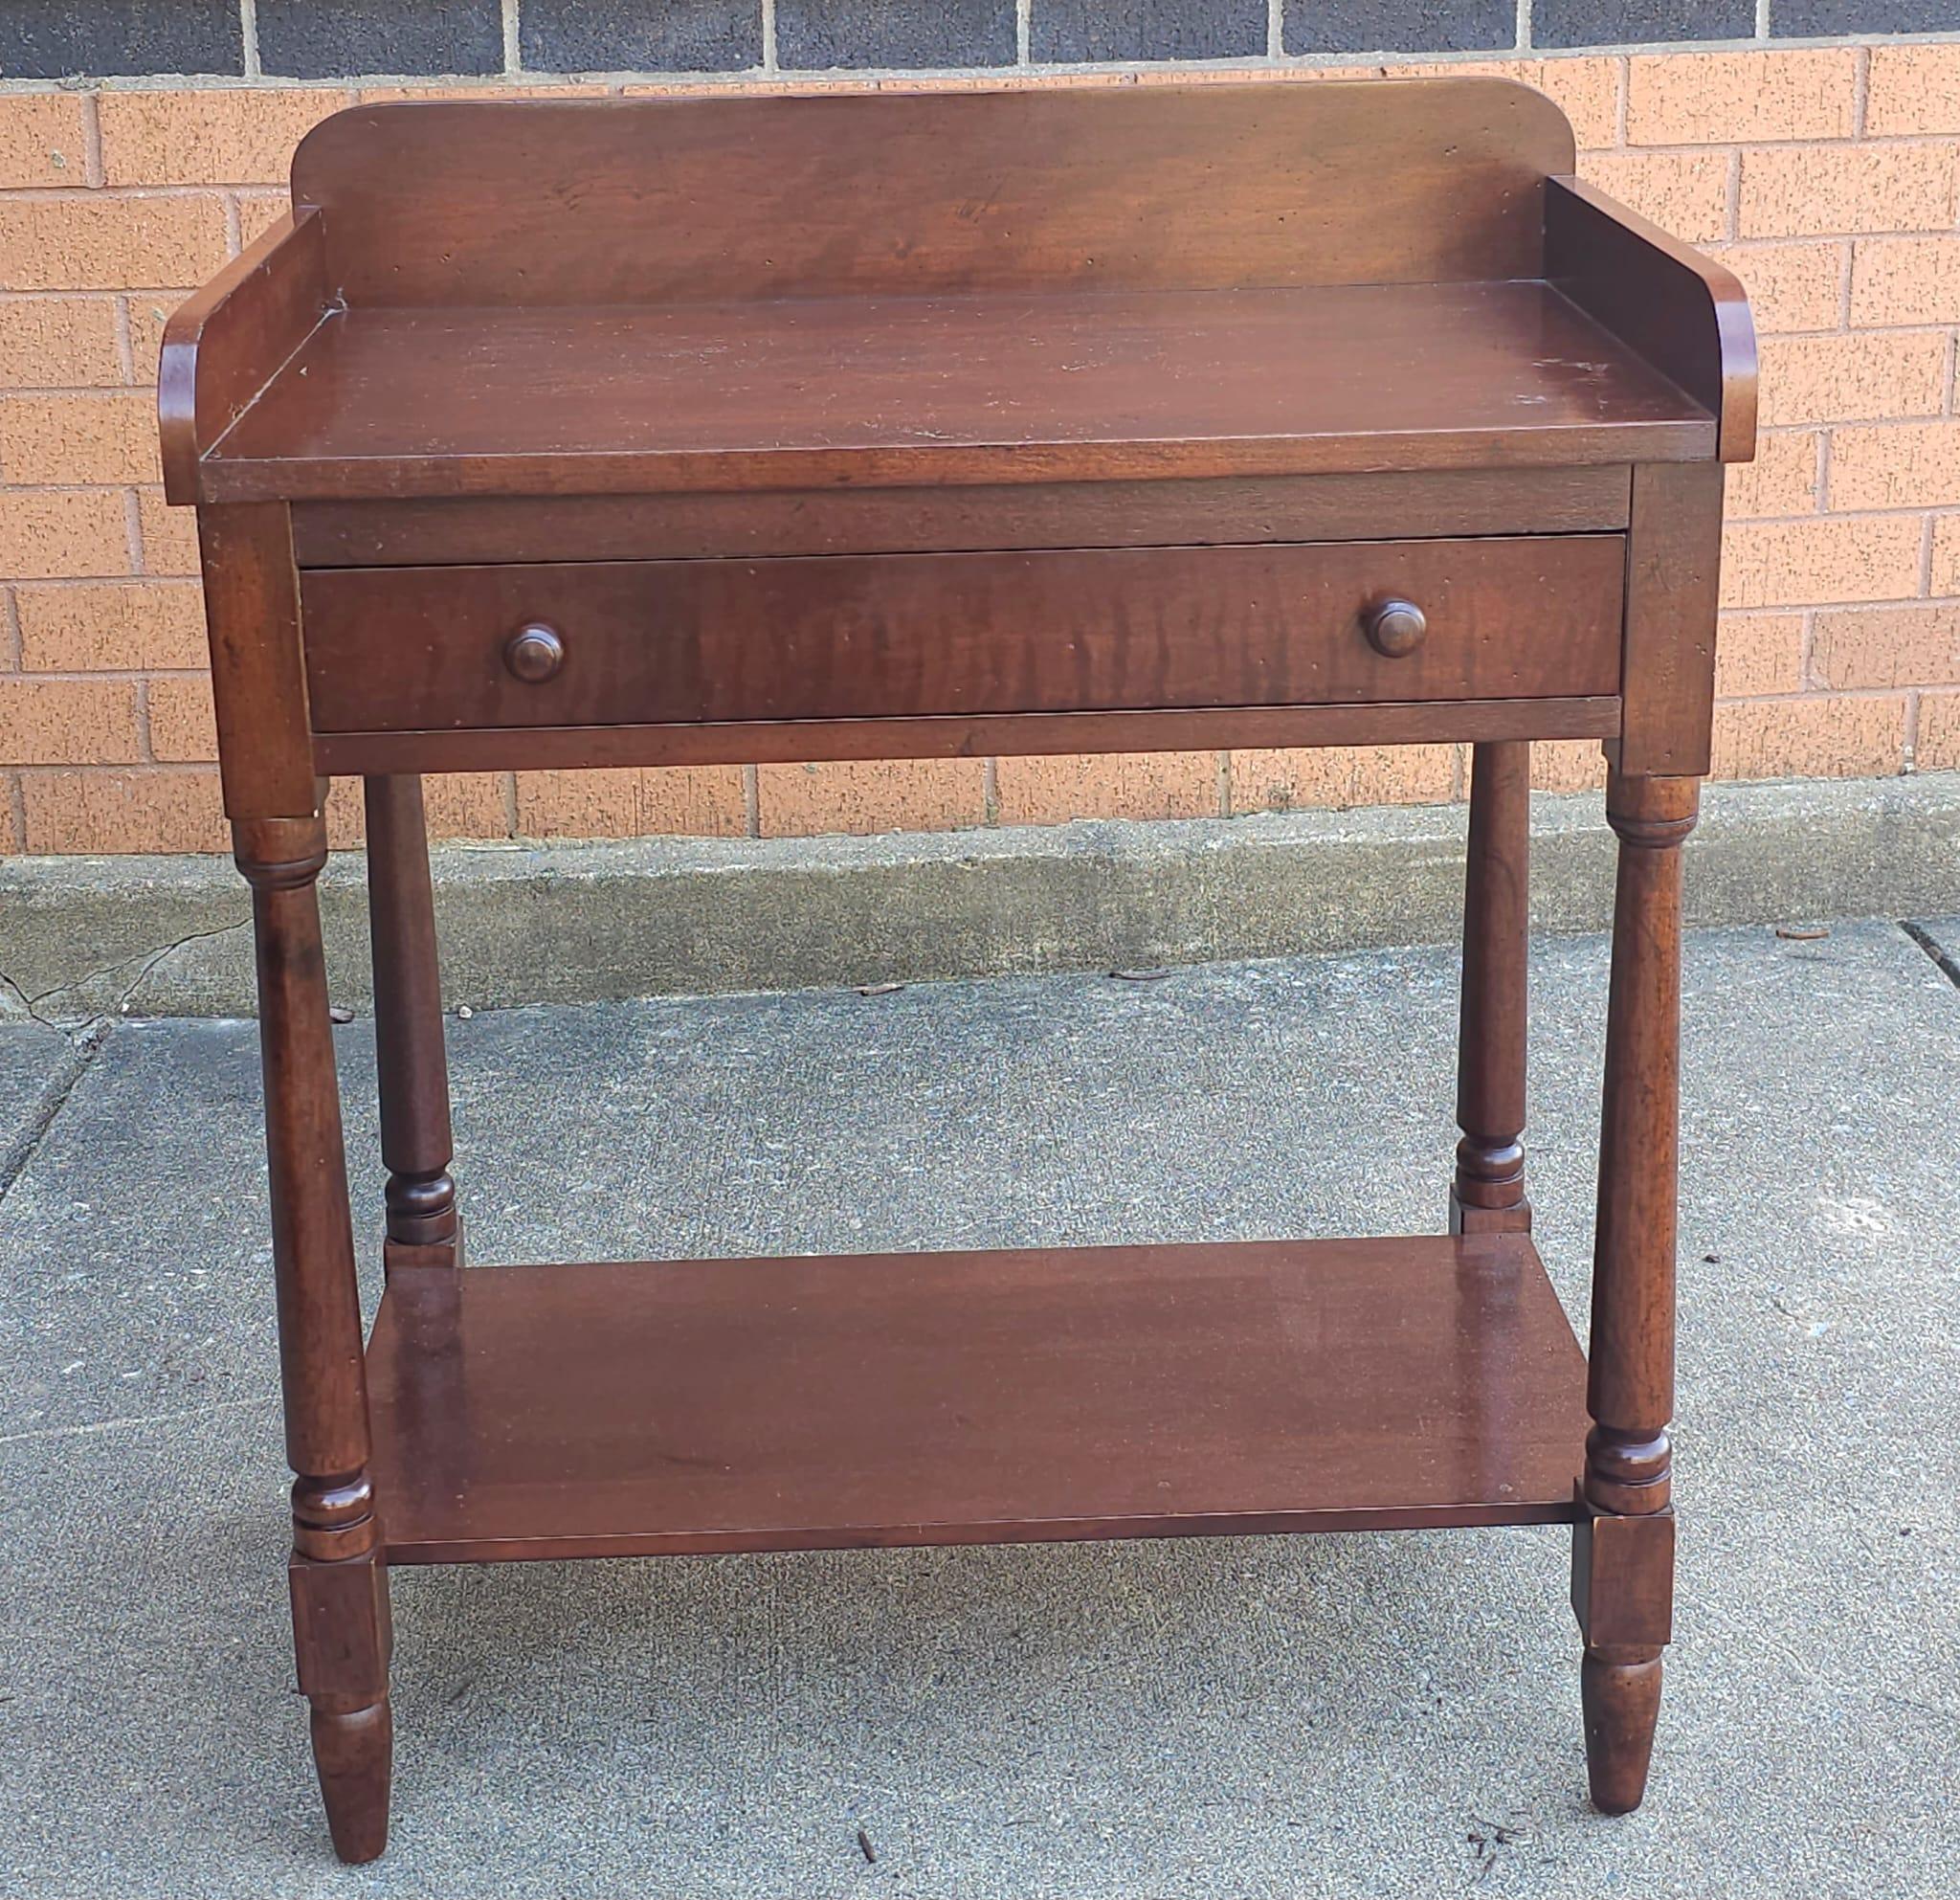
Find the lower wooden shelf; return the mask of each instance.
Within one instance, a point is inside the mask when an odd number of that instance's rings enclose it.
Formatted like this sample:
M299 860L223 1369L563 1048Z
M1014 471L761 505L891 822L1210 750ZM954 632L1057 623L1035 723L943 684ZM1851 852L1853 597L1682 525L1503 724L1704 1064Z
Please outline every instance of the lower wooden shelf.
M390 1560L403 1563L1570 1521L1585 1433L1583 1356L1527 1236L1121 1247L397 1271L385 1295L368 1352L377 1485Z

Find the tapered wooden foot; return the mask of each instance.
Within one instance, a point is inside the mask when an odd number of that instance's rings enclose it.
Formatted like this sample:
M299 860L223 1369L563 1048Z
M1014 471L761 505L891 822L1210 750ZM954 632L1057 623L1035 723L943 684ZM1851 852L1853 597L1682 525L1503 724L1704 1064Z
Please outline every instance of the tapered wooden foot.
M1599 1812L1615 1816L1638 1807L1645 1793L1661 1693L1662 1663L1659 1650L1645 1653L1588 1648L1581 1665L1581 1693L1591 1799Z
M361 1864L379 1858L387 1846L392 1754L391 1708L386 1698L367 1708L344 1710L331 1698L319 1698L311 1706L311 1741L335 1855L345 1864Z

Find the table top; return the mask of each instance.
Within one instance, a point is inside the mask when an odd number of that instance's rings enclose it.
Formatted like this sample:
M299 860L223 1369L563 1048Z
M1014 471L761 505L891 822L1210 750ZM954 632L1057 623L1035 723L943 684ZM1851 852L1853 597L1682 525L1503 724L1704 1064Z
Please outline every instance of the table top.
M1493 79L1191 87L1124 98L1105 89L925 97L409 104L350 109L314 130L294 160L294 213L170 322L160 372L166 482L171 499L214 503L807 489L1546 468L1738 458L1753 432L1754 347L1735 279L1571 177L1570 130L1543 96Z
M325 321L206 457L206 480L228 498L417 495L518 489L553 493L817 485L865 480L935 481L1155 475L1280 474L1710 457L1716 419L1552 285L1520 282L821 299L602 308L381 308L346 310Z

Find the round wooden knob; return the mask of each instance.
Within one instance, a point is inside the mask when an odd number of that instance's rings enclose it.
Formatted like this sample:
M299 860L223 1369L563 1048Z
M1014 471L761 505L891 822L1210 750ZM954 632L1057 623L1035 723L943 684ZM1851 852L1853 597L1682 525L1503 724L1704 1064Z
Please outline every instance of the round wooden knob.
M564 644L555 630L542 623L532 623L523 627L509 639L504 648L504 660L509 671L518 679L527 683L539 683L548 680L560 670L565 659Z
M1406 657L1420 645L1427 634L1427 619L1420 608L1406 599L1391 598L1375 603L1364 614L1364 625L1369 639L1378 652L1389 658Z

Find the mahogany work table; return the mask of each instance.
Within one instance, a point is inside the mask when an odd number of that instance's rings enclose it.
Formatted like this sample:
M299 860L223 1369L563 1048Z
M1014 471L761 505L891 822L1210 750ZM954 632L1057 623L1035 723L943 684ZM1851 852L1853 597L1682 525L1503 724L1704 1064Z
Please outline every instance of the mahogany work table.
M1668 1635L1681 854L1707 766L1724 464L1753 450L1753 333L1735 279L1574 179L1570 126L1528 88L1468 78L843 96L382 104L342 112L307 136L293 163L293 212L171 320L160 369L167 494L197 507L226 806L254 896L300 1669L334 1846L352 1862L384 1848L390 1767L390 1564L1337 1529L1570 1523L1592 1799L1619 1812L1642 1798ZM1473 745L1456 1167L1437 1237L463 1269L420 775L432 771L1438 742ZM1529 742L1600 740L1619 852L1589 1365L1533 1251L1523 1166ZM316 899L324 778L366 779L389 1283L365 1344Z

